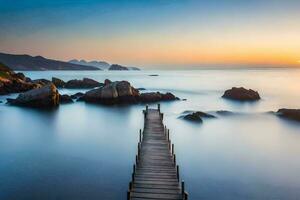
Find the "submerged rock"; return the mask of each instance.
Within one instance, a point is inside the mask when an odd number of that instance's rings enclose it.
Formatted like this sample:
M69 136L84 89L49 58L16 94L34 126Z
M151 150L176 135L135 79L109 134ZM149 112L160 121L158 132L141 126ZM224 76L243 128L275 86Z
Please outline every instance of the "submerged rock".
M200 111L185 111L181 114L185 114L184 115L180 117L186 120L193 121L201 122L204 120L201 118L215 118L217 117L211 114Z
M58 78L54 77L52 77L52 83L58 88L64 88L66 84L66 82Z
M60 103L62 104L73 103L73 101L71 97L71 96L64 94L65 95L60 95L59 102Z
M235 114L234 113L230 111L222 110L218 110L220 111L216 111L217 114L226 116L231 115Z
M75 79L74 80L70 80L65 84L65 88L74 89L89 88L93 88L103 86L103 84L98 82L99 81L92 80L94 79L84 78L83 80L79 80Z
M8 103L12 105L21 106L36 107L47 108L51 108L55 107L59 105L59 94L54 84L51 83L43 87L31 90L24 93L19 94L19 96L15 99L7 99Z
M289 119L299 121L300 123L300 109L290 109L282 108L284 109L279 109L276 113L278 116Z
M226 90L222 97L224 98L241 101L256 101L260 99L260 96L258 92L251 89L246 89L242 87L236 88L238 87L233 87L232 89Z

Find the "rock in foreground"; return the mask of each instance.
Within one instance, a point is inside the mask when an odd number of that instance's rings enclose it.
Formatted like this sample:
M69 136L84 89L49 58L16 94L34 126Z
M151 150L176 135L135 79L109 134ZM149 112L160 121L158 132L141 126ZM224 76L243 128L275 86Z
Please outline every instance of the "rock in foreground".
M58 78L54 77L52 77L52 83L58 88L64 88L66 84L64 81Z
M105 84L103 87L91 90L85 93L79 100L95 103L110 104L124 104L139 103L139 102L143 103L150 102L167 101L179 99L170 93L163 94L158 92L146 93L144 93L140 94L138 90L133 87L132 87L130 83L126 81L120 81L112 82L106 79Z
M59 94L54 84L49 84L45 86L44 87L31 90L21 94L15 99L7 99L8 103L12 105L23 106L30 107L51 108L55 107L59 105Z
M260 96L258 92L251 89L246 89L242 87L236 88L238 87L233 87L232 89L226 90L222 97L224 98L241 101L256 101L260 99Z
M300 109L288 109L282 108L284 109L279 109L276 113L278 116L289 119L299 121L300 123Z
M60 95L59 102L59 103L64 104L73 103L73 101L71 97L71 96L64 94L65 95Z

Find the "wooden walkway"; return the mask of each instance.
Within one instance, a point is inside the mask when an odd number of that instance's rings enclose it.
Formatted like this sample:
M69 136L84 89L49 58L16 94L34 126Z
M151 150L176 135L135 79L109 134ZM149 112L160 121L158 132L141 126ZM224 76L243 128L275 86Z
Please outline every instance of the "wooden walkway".
M132 180L129 184L129 189L127 193L127 200L185 200L189 197L184 188L184 181L180 182L179 175L179 168L176 164L176 156L174 153L174 145L170 142L169 131L163 124L163 115L160 111L160 105L158 105L158 109L148 109L148 105L144 111L143 110L145 120L143 133L140 129L140 133L138 147L138 153L136 157L136 162L133 167Z

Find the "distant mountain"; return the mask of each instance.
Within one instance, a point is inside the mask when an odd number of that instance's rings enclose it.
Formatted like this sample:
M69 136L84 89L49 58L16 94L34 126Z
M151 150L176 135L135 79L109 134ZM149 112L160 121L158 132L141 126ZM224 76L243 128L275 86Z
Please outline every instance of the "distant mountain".
M127 67L116 64L112 64L109 68L108 70L123 70L121 71L129 70Z
M135 67L126 67L130 70L140 71L142 69Z
M88 62L84 60L80 60L80 61L76 59L72 59L74 60L70 60L69 63L77 64L81 65L90 66L96 67L103 70L106 69L108 69L110 66L110 64L104 61L92 61Z
M35 56L35 57L28 55L16 55L10 54L0 53L0 62L1 62L9 67L10 69L15 70L23 71L30 70L42 71L43 70L100 70L99 68L92 66L90 66L75 64L67 62L49 59L45 58L41 56Z

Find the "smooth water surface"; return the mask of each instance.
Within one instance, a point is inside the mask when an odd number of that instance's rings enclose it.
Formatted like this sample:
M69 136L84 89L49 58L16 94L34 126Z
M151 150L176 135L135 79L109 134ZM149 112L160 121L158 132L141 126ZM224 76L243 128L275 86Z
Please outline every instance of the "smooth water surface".
M165 114L165 124L169 127L180 167L181 176L185 181L191 200L206 199L300 199L300 123L281 119L267 112L276 110L283 107L300 108L300 69L244 69L240 70L159 71L139 71L119 72L101 71L25 72L32 79L57 77L66 80L87 77L103 82L107 78L114 80L129 80L135 88L142 87L150 91L169 91L180 97L188 100L162 103L162 110ZM16 200L29 199L90 199L125 199L137 148L138 132L143 125L142 105L105 106L86 104L82 101L72 104L62 105L55 111L43 111L34 109L13 107L0 102L0 199ZM260 91L262 100L255 103L238 103L220 98L224 91L233 86L242 86ZM213 113L218 110L231 110L236 114L225 116L217 115L218 119L206 119L203 124L190 123L178 118L184 110L199 110ZM62 89L61 93L72 94L82 90L74 90ZM0 101L5 101L6 96L1 96ZM148 76L156 73L160 76Z

